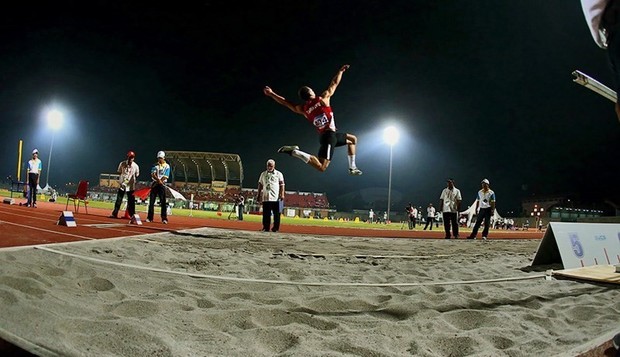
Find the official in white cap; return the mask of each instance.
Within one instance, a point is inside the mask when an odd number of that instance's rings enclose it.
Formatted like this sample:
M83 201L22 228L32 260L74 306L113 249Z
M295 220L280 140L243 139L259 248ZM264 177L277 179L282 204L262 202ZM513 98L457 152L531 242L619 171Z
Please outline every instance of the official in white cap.
M481 181L482 189L478 191L476 203L476 209L478 212L476 221L471 234L467 239L475 239L478 231L483 221L484 221L484 226L482 234L482 239L487 240L490 224L490 218L494 215L495 209L496 199L494 191L489 188L490 182L486 178Z
M27 207L36 207L36 196L37 190L39 183L40 176L42 172L42 163L38 156L39 151L35 148L32 152L32 159L28 161L27 168L26 183L28 187L27 200Z
M157 154L157 163L151 168L151 176L152 182L149 200L149 205L146 222L152 222L154 218L154 207L156 199L159 198L160 202L162 224L168 224L167 215L166 190L165 185L170 175L170 166L165 159L165 152L160 150Z
M439 209L441 209L444 223L445 239L451 239L450 235L452 230L452 232L454 239L459 239L459 231L458 216L462 199L461 191L455 187L453 178L447 178L447 187L442 192L440 196L440 202Z

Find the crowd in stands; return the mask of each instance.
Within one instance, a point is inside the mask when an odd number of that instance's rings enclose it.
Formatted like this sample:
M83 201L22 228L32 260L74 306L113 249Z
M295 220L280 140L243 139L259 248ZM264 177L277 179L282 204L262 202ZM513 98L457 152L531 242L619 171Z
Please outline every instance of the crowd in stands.
M243 196L246 203L256 202L257 189L241 189L237 187L229 187L222 191L209 188L189 185L175 188L189 201L192 194L194 203L206 202L225 203L235 202L237 196ZM321 193L317 193L293 191L286 191L285 202L286 207L309 208L316 208L325 209L329 208L329 202L325 194ZM95 186L89 190L98 198L105 200L112 196L116 195L117 188L105 186ZM145 185L137 185L136 190L147 186Z
M329 202L324 194L320 194L304 192L286 192L286 197L285 202L287 207L312 208L329 208Z

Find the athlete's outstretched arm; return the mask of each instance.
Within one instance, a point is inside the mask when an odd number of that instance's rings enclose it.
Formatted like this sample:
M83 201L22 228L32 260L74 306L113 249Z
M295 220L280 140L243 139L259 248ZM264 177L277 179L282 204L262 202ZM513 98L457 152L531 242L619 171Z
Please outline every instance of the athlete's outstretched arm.
M321 95L324 99L327 99L333 95L340 82L342 78L342 74L351 66L347 64L343 65L331 81L328 87Z
M278 103L286 107L292 111L301 115L304 115L303 110L301 105L296 105L292 103L283 97L274 92L270 87L266 86L265 86L263 90L264 94L272 98Z

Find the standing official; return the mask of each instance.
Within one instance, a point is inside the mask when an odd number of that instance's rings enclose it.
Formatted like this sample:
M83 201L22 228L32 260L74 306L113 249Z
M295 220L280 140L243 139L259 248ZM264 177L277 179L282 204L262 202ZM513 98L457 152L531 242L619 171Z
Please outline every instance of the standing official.
M39 183L40 176L42 172L42 162L38 157L39 151L35 148L32 152L32 159L28 161L27 168L27 174L26 183L28 187L27 202L27 207L36 207L36 198L37 190Z
M424 229L425 231L430 224L430 229L431 231L433 226L433 222L435 219L436 211L431 202L428 206L427 208L426 223Z
M275 169L275 162L273 159L269 159L266 164L266 170L261 173L258 182L258 199L262 204L263 211L262 216L262 231L267 232L270 230L271 220L271 215L273 214L274 221L273 226L271 229L272 232L278 232L280 227L280 202L283 202L285 190L284 176L281 172Z
M242 221L243 219L244 207L244 203L245 199L243 195L239 194L237 198L238 212L238 220Z
M126 160L119 163L117 170L119 177L119 188L117 192L117 196L113 211L109 218L118 218L118 214L125 194L127 194L127 212L132 218L135 213L135 198L134 193L137 180L137 176L139 176L139 167L137 163L135 163L135 153L132 151L128 151Z
M478 191L476 203L477 218L471 234L467 239L475 239L478 231L483 221L484 221L484 226L482 234L482 239L487 241L490 225L491 216L494 216L496 200L494 191L490 189L489 184L490 184L488 179L483 179L481 183L482 189Z
M151 168L151 174L152 184L149 199L149 207L146 222L152 222L154 218L154 207L156 199L159 198L160 202L162 224L168 224L167 216L166 189L165 185L170 175L170 166L165 160L165 152L160 150L157 154L157 158L158 162Z
M406 208L406 210L408 217L408 228L411 230L415 228L418 212L416 206L411 204L410 202Z
M460 210L460 206L462 199L460 190L454 186L454 180L450 178L447 181L447 187L442 192L440 196L440 206L442 209L442 214L444 223L445 239L450 239L451 230L452 230L453 238L458 239L459 230L458 217Z

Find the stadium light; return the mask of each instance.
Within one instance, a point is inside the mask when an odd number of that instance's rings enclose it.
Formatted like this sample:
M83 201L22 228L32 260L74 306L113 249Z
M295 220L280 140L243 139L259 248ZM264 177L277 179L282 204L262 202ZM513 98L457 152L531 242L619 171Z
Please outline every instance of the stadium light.
M399 133L397 129L393 126L388 126L384 131L384 140L390 147L389 175L388 188L388 192L387 215L387 221L390 221L391 192L392 170L393 147L397 142L399 137Z
M50 190L51 186L49 184L49 176L51 165L51 159L53 147L55 133L62 127L64 119L63 113L56 109L52 109L47 112L46 119L47 117L48 126L52 132L51 140L50 149L48 157L48 164L46 170L47 171L46 176L46 184L45 188Z

